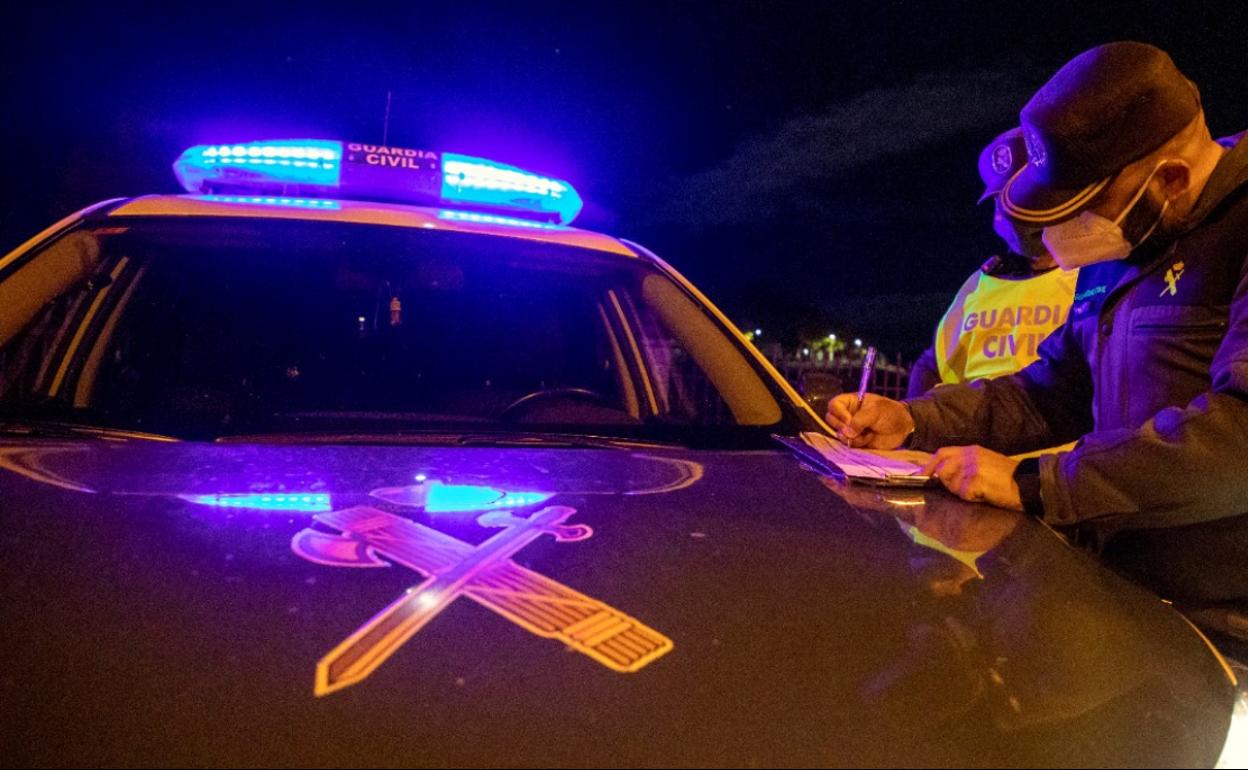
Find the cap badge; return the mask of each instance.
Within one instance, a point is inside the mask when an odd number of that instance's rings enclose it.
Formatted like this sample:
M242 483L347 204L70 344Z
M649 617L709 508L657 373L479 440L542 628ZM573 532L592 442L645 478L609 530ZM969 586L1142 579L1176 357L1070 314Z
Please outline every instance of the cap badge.
M995 147L992 156L992 167L994 172L999 175L1004 175L1008 173L1013 165L1013 155L1010 146L1006 144L1002 144Z
M1030 162L1034 166L1039 168L1045 166L1047 162L1047 152L1043 143L1038 134L1033 130L1028 129L1024 134L1024 139Z

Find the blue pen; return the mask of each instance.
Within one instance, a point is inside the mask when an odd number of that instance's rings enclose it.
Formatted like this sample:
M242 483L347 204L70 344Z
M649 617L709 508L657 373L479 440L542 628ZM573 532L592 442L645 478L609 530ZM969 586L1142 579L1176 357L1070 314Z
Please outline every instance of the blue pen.
M873 374L877 353L877 349L873 347L869 347L867 351L863 366L859 388L857 392L856 404L853 413L856 414L862 407L868 387ZM843 428L835 432L835 437L843 443L848 444L848 440L842 435Z
M877 349L873 347L869 347L867 351L863 366L861 378L856 400L855 415L862 407L866 393L873 374L874 369L877 356Z

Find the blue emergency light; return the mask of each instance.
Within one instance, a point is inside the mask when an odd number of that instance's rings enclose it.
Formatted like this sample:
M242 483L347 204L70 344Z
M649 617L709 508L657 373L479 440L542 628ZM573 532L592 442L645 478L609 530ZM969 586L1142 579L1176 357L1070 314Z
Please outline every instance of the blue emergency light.
M174 164L175 174L186 191L198 194L224 194L262 200L300 201L326 198L391 201L495 211L568 225L582 210L583 200L569 183L486 159L448 153L327 140L278 140L226 145L200 145L187 149Z

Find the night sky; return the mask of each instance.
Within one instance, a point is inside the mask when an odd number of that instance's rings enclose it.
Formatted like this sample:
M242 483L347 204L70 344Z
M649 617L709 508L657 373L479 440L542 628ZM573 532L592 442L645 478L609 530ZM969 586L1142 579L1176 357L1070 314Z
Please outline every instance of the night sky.
M0 12L0 90L4 199L0 212L0 251L6 251L62 215L102 198L178 190L169 168L173 158L191 143L307 136L381 142L388 93L392 94L388 143L487 156L572 180L588 203L578 225L639 240L676 264L739 322L794 341L798 332L861 335L892 349L916 351L963 278L996 249L988 208L977 208L976 153L993 135L1015 124L1021 104L1066 60L1098 42L1133 38L1162 46L1201 88L1213 132L1231 134L1248 127L1248 2L1062 3L793 2L569 3L464 1L452 3L293 5L278 9L216 3L156 11L112 3Z

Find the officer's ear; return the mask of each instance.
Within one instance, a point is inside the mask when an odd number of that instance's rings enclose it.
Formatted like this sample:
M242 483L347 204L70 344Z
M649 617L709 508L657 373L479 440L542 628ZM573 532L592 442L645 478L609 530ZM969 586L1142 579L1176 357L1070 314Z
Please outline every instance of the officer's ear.
M1167 162L1158 169L1155 177L1159 182L1163 198L1172 201L1180 197L1190 188L1192 176L1192 170L1189 164L1183 160L1176 159Z

